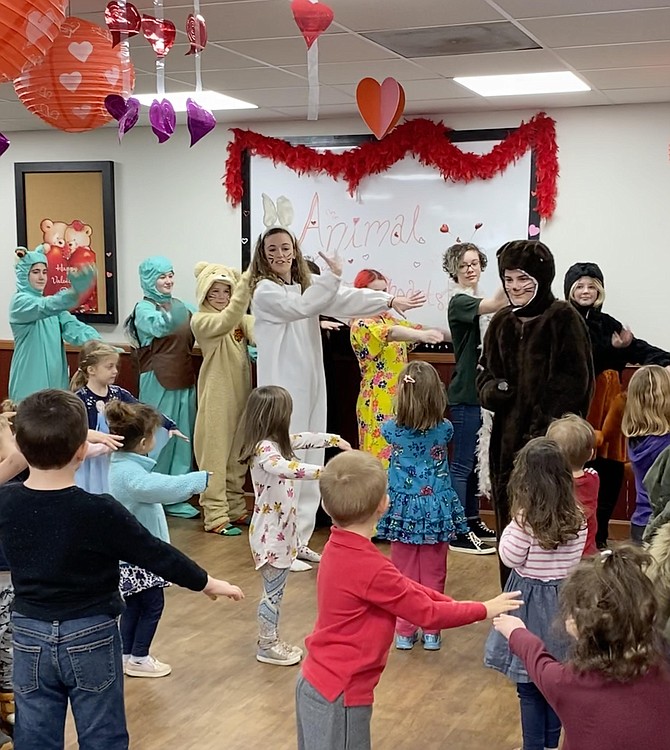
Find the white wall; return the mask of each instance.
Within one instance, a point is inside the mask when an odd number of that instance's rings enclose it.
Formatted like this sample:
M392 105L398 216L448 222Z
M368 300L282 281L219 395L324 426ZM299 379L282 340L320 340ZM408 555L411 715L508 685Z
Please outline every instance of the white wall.
M562 295L562 276L570 264L581 259L599 262L605 274L608 296L605 310L631 326L637 335L670 350L670 327L666 325L668 293L670 289L670 254L666 249L670 235L670 166L668 148L670 140L670 104L561 109L548 112L557 122L561 176L557 212L543 230L543 238L556 254L558 278L554 291ZM119 302L121 321L140 295L136 265L151 254L163 254L174 259L178 296L193 301L192 267L201 258L236 265L240 257L240 215L227 204L221 182L226 156L227 130L221 125L191 150L182 128L170 142L159 146L149 128L134 128L119 147L114 128L76 135L46 131L8 133L13 145L0 160L0 226L4 226L0 272L0 339L11 338L5 307L14 287L12 267L16 233L13 162L111 160L115 161ZM253 124L252 129L271 135L330 134L366 132L359 119L288 123ZM533 112L505 112L448 115L442 119L456 129L514 126ZM107 326L102 332L106 339L122 341L120 327Z

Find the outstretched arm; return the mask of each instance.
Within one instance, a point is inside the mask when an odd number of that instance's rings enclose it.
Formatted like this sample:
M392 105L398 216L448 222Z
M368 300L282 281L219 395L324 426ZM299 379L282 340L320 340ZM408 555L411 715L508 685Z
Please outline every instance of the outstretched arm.
M260 282L253 293L252 302L253 313L256 318L273 323L293 322L302 319L315 317L323 313L336 295L341 280L332 274L327 273L320 276L313 276L311 285L301 295L289 293L284 286L269 280L264 280Z

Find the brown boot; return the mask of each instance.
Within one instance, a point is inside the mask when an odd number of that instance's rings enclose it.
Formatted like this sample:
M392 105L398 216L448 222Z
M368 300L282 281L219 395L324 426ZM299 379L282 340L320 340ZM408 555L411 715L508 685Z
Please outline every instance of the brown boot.
M8 692L0 692L0 719L7 724L14 725L15 719L15 709L14 694L12 690ZM4 750L3 746L0 743L0 750Z

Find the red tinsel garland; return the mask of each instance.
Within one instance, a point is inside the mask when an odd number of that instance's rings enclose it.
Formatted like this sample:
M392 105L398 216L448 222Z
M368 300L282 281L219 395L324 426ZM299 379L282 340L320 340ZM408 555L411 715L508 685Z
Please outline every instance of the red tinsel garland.
M469 182L475 179L489 179L523 156L528 149L535 149L537 211L541 217L548 218L553 214L556 204L558 165L555 121L544 113L539 113L528 122L522 122L518 128L486 154L480 155L461 150L447 138L448 128L442 123L420 118L406 121L380 141L370 141L342 153L321 152L303 145L294 146L283 140L262 135L256 132L233 128L234 138L229 144L224 181L228 199L234 205L238 205L243 198L242 164L244 151L271 159L275 163L282 163L298 173L325 173L336 179L343 179L347 183L349 192L353 194L365 177L385 171L410 152L422 163L437 168L445 180Z

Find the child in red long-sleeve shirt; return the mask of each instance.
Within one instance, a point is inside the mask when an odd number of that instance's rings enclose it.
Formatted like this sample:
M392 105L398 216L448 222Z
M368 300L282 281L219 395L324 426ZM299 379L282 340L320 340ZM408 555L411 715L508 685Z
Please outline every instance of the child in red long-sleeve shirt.
M556 442L565 456L572 471L575 495L583 510L587 523L587 534L583 553L585 557L595 554L598 550L596 542L597 524L596 512L600 483L599 475L593 468L585 468L585 463L593 459L596 445L596 436L593 427L584 419L574 414L569 414L552 422L547 429L546 437Z
M386 472L380 462L371 455L356 450L337 455L325 468L319 481L323 505L335 524L323 553L317 579L318 616L313 632L305 641L308 651L296 689L296 702L299 750L367 750L370 746L370 725L374 690L384 669L394 634L396 618L402 617L422 627L438 629L456 627L482 620L519 607L518 592L505 593L487 602L459 602L407 578L370 542L375 527L388 505Z
M530 677L559 717L565 732L563 750L629 750L634 747L649 750L667 750L670 742L667 727L668 708L670 704L670 670L662 649L659 629L658 606L654 585L645 572L650 560L650 556L628 544L583 560L564 584L560 592L561 616L574 642L567 662L561 663L548 653L542 641L527 630L520 618L502 615L494 619L494 628L509 640L510 650L522 659Z

